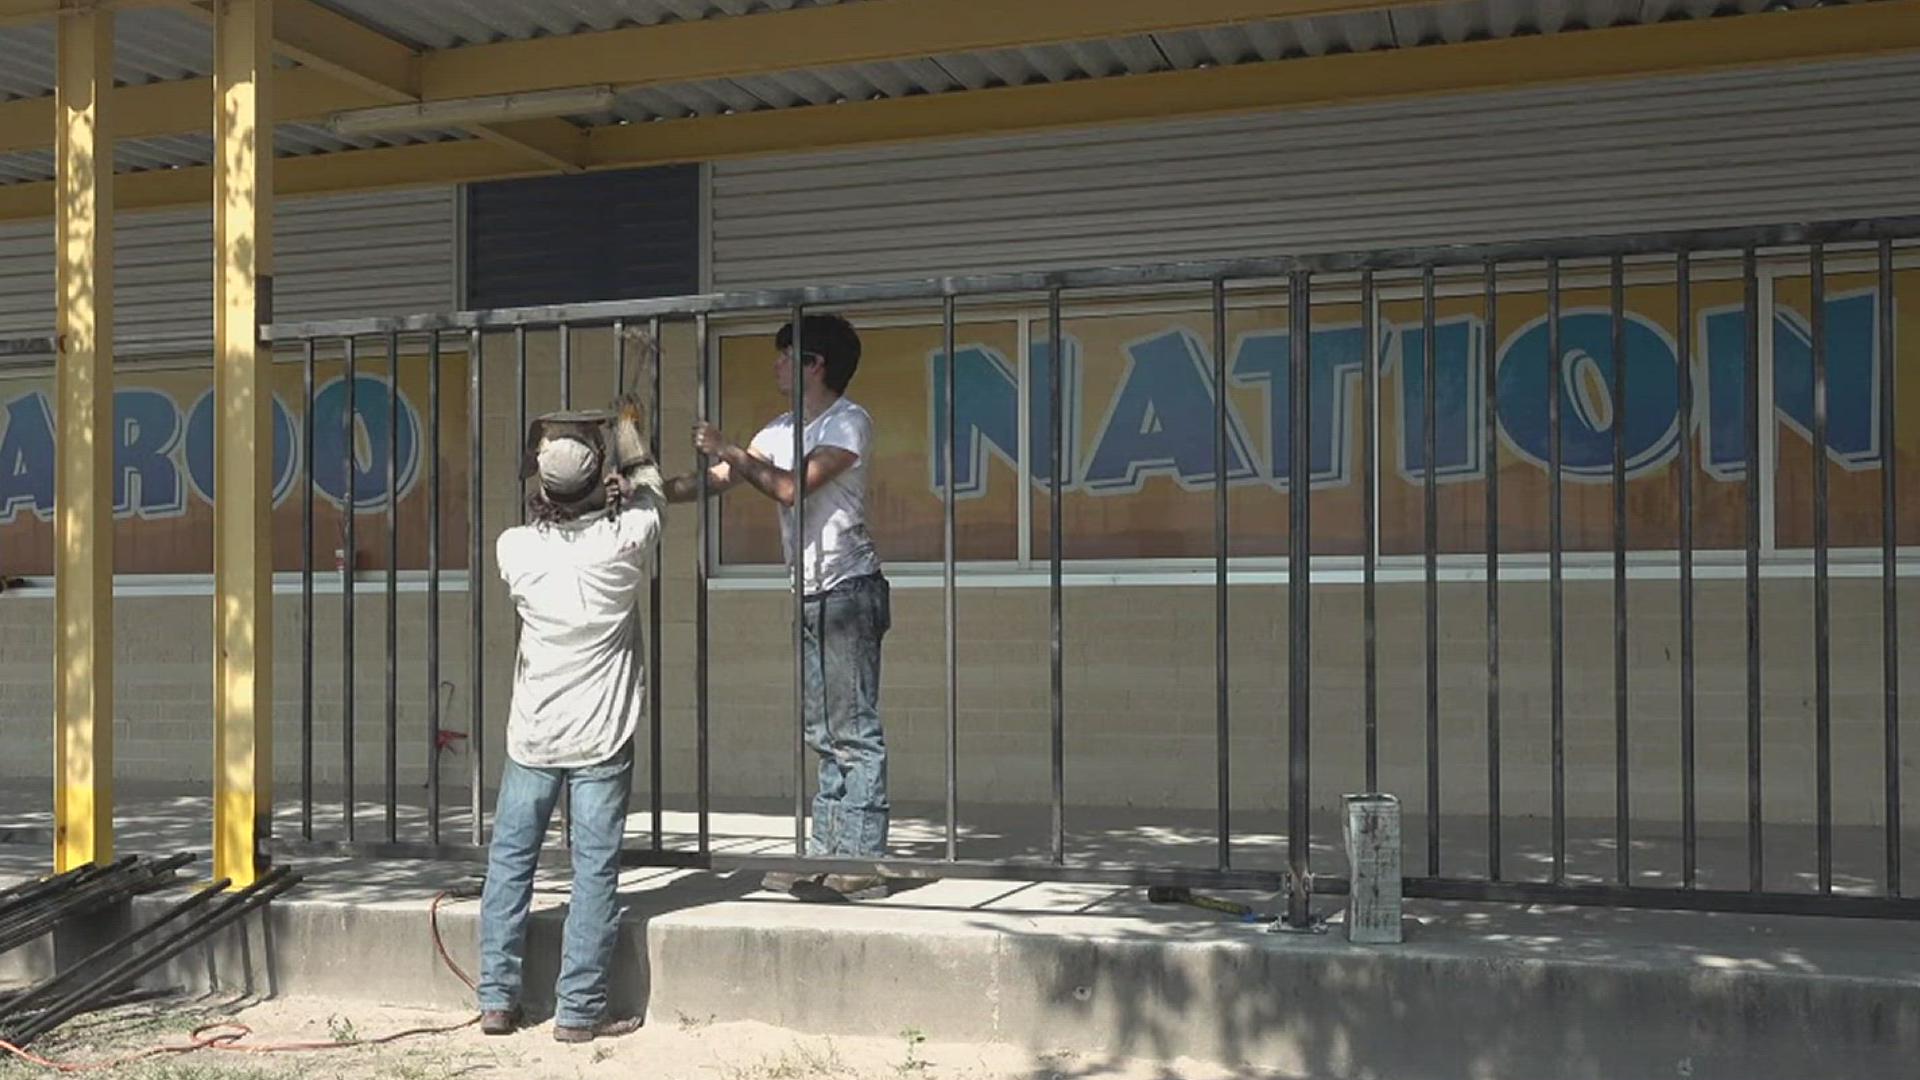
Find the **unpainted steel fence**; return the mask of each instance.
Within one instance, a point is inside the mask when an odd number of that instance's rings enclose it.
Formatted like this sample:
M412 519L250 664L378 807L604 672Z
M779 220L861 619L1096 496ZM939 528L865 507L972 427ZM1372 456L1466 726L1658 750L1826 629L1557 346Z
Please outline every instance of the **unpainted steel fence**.
M1375 399L1381 368L1375 293L1387 281L1417 285L1422 308L1426 461L1435 462L1436 281L1478 281L1490 326L1504 274L1544 275L1549 391L1546 579L1550 602L1551 868L1544 878L1523 880L1502 864L1501 564L1499 469L1489 469L1485 484L1486 864L1482 876L1444 875L1440 870L1444 780L1440 760L1437 469L1424 469L1425 833L1410 843L1406 893L1418 897L1877 917L1920 917L1920 900L1902 897L1894 309L1879 303L1879 571L1884 682L1884 880L1874 895L1836 891L1834 878L1829 524L1825 465L1812 469L1817 889L1770 890L1762 873L1760 260L1799 259L1812 283L1813 453L1827 447L1827 337L1822 302L1829 259L1867 260L1882 297L1893 296L1896 254L1920 234L1920 219L1902 218L1453 247L1389 249L273 325L275 346L303 349L310 416L316 354L337 349L350 372L370 340L397 358L402 340L425 343L430 371L427 674L438 688L440 351L451 340L468 352L470 830L462 843L442 834L437 767L428 767L429 840L403 841L397 828L396 532L389 499L383 837L371 841L355 832L352 693L346 695L341 751L348 806L339 840L315 836L313 425L306 425L301 832L273 849L291 854L480 859L485 838L483 735L493 707L482 696L485 542L507 522L483 520L483 343L498 335L514 340L520 431L525 431L529 331L557 332L562 407L573 404L572 335L587 328L614 330L618 385L628 384L627 327L643 327L662 344L663 326L691 322L691 356L665 350L651 367L655 451L660 436L660 368L691 364L697 371L694 413L714 416L714 321L752 315L791 318L826 309L940 304L946 356L954 355L957 304L991 299L1044 299L1051 362L1047 375L1051 785L1049 857L990 861L959 856L955 363L946 364L944 461L945 857L876 861L806 858L805 750L798 713L807 676L801 653L801 574L797 547L790 568L794 593L794 854L768 856L713 851L710 826L709 587L715 522L704 490L694 548L697 843L670 848L663 839L660 579L656 560L648 638L651 841L624 854L634 865L1185 885L1284 890L1289 924L1308 922L1312 894L1339 894L1347 887L1311 866L1310 588L1288 588L1286 705L1287 828L1285 871L1237 868L1230 832L1228 399L1225 391L1229 289L1259 285L1285 294L1290 343L1289 493L1310 491L1312 364L1309 361L1315 289L1358 292L1368 368L1361 379L1363 513L1368 537L1376 536ZM1605 274L1616 357L1626 348L1623 300L1627 270L1670 282L1681 327L1700 260L1731 261L1744 291L1747 879L1745 889L1701 887L1697 863L1694 453L1690 433L1679 440L1678 599L1680 693L1674 703L1680 746L1682 872L1679 887L1634 884L1630 761L1627 458L1622 423L1611 424L1616 868L1609 882L1568 880L1563 274L1573 268ZM1062 466L1062 299L1120 290L1182 289L1211 298L1218 849L1211 867L1076 862L1067 845ZM1381 554L1370 540L1358 571L1364 595L1364 785L1379 784L1376 592ZM1286 577L1313 580L1311 498L1290 497ZM1495 445L1499 388L1493 333L1478 390L1488 446ZM1692 332L1677 336L1680 417L1693 417ZM344 577L343 686L353 685L351 572ZM442 714L436 692L422 737L437 764ZM1624 362L1607 388L1617 418L1626 407Z

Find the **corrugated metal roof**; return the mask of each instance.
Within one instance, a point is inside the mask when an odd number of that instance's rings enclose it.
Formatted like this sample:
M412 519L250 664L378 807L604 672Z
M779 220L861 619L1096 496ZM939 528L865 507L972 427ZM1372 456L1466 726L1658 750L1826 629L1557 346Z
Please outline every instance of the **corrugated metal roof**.
M209 23L183 13L161 8L138 8L116 13L115 78L122 84L139 84L204 76L212 71L212 31ZM0 30L0 100L51 95L55 86L55 34L52 22L11 27Z
M793 8L830 6L844 0L318 0L323 5L418 48L439 49L472 44L570 34L584 31L732 16Z
M1437 5L1018 49L939 55L922 59L635 89L619 96L616 119L639 122L998 87L1039 84L1493 38L1569 32L1584 29L1814 6L1823 0L1460 0ZM400 8L424 0L400 0ZM1824 0L1830 4L1863 0Z
M205 77L212 69L212 31L209 22L165 8L133 8L116 15L115 78L121 85ZM54 31L51 24L29 24L0 30L0 99L47 96L54 90ZM131 172L204 165L212 160L212 138L205 132L120 140L115 147L116 171ZM289 156L467 138L456 130L431 130L392 135L344 138L317 124L280 125L274 134L278 155ZM55 176L51 149L0 154L0 184L45 181Z
M573 118L584 124L630 123L1095 78L1574 30L1867 0L1455 0L1427 6L1037 47L961 54L634 89L621 95L606 115ZM439 48L674 21L734 17L767 11L861 0L320 0L326 6L417 48ZM211 69L211 33L204 21L166 9L133 9L117 19L117 77L131 84L204 75ZM40 25L0 29L0 99L52 93L52 29ZM280 154L304 154L466 137L456 131L436 130L372 139L343 139L316 125L287 125L276 134ZM202 135L131 140L118 147L121 169L146 169L202 164L210 160L210 141ZM0 154L0 184L50 178L53 166L47 153Z

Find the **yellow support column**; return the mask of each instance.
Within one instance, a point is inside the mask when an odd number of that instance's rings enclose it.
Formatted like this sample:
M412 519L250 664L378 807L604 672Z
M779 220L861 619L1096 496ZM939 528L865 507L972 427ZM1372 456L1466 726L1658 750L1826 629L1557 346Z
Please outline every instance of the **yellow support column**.
M272 0L216 0L215 11L215 390L218 403L215 443L215 774L214 873L240 887L251 883L266 867L265 845L270 833L272 757L272 571L270 471L273 459L270 374L271 352L260 344L260 324L271 315L272 137L269 85L273 57Z
M58 355L56 375L57 419L56 553L55 867L62 871L113 857L112 509L114 424L112 407L113 157L106 103L112 99L113 15L90 9L58 16L56 52L57 248L56 270Z

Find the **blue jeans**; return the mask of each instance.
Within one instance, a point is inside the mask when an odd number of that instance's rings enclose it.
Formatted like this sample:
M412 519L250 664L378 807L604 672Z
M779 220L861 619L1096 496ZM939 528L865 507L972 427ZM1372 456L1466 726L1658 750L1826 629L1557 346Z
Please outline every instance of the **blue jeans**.
M883 575L875 574L844 581L826 592L806 596L803 607L803 658L806 665L804 731L807 743L819 757L818 790L812 804L812 832L808 853L817 856L877 857L886 853L890 808L888 797L886 747L878 708L882 639L890 626L890 588Z
M570 790L573 876L570 907L565 920L561 963L556 989L556 1024L585 1027L600 1022L606 1009L609 962L618 936L617 881L620 849L629 800L633 755L631 742L611 760L580 768L534 768L507 759L498 796L482 901L481 972L477 999L482 1010L509 1010L519 1001L526 928L538 855L563 784Z

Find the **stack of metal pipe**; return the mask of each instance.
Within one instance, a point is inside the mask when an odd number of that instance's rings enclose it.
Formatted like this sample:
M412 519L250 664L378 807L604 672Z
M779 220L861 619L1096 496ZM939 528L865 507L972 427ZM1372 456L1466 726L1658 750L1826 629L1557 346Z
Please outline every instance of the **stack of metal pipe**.
M23 1048L77 1016L148 995L138 984L157 969L294 887L301 877L285 866L272 869L248 887L229 893L230 879L216 880L39 983L0 998L0 1039ZM193 857L183 853L151 862L130 856L103 867L88 866L0 891L0 953L40 937L67 920L99 913L109 905L176 883L175 871Z
M0 893L0 954L36 940L67 920L90 915L125 900L176 883L175 871L194 858L190 853L180 853L157 861L130 855L103 866L90 863L50 877L16 885Z

